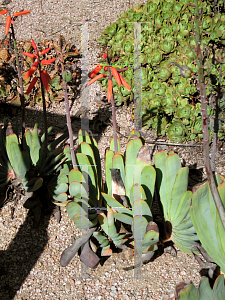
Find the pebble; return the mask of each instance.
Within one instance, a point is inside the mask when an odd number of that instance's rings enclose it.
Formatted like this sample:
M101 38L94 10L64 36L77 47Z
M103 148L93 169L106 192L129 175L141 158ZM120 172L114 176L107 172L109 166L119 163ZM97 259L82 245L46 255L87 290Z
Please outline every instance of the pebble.
M70 283L66 283L65 288L65 289L68 293L71 289L71 287Z

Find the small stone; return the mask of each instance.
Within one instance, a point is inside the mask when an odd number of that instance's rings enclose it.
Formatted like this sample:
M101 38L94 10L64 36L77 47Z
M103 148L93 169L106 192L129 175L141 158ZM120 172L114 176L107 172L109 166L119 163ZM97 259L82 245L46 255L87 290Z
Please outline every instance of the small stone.
M186 272L185 271L181 271L180 275L184 276L185 274L186 276Z
M65 288L65 289L68 293L71 289L71 287L70 283L66 283Z
M112 291L115 291L116 289L115 285L114 287L113 285L111 288Z

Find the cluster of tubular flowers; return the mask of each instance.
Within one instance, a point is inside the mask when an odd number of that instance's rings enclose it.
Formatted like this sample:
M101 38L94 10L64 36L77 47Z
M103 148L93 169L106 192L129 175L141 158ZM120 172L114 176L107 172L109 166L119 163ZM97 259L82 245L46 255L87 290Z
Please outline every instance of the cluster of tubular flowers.
M2 9L4 10L0 11L0 15L4 17L5 18L6 18L5 33L7 35L9 31L10 25L13 24L14 24L14 22L16 18L16 17L28 14L30 13L30 10L17 12L13 13L13 17L10 16L10 15L6 17L6 16L4 15L8 13L8 10L6 9Z
M110 79L108 80L108 84L107 97L109 103L110 101L112 96L113 88L112 78L110 75L109 77L105 74L104 73L98 74L101 70L104 67L99 65L89 74L89 78L93 78L88 82L88 85L90 85L99 79L104 78L102 77L107 77ZM109 71L110 68L112 74L119 86L123 85L127 90L131 91L131 90L128 84L120 73L126 70L127 68L119 70L112 66L105 66L104 69L105 72ZM108 57L107 53L106 53L103 55L103 59L105 59Z
M32 65L32 66L28 71L23 78L24 79L25 79L29 78L38 68L40 73L40 78L46 90L49 91L49 82L51 79L49 75L45 69L41 70L41 64L46 65L48 65L52 63L57 59L55 58L53 58L48 60L44 59L40 60L40 55L43 55L47 53L51 48L52 47L47 48L42 51L38 51L35 43L32 39L32 45L35 51L35 54L27 52L23 52L23 54L29 57L38 59ZM26 92L26 94L29 94L35 85L38 79L39 78L35 76L32 80Z

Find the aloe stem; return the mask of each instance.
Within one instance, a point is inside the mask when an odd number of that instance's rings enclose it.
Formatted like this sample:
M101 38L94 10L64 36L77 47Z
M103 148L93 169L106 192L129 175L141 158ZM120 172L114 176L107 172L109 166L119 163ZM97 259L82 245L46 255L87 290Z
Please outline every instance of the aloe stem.
M204 75L203 63L202 52L200 46L201 41L201 37L199 19L199 13L198 0L195 0L195 26L196 30L195 35L197 47L196 50L197 55L198 77L198 82L201 102L202 114L202 123L204 151L204 159L206 171L208 177L210 189L217 209L219 215L224 228L225 230L225 209L222 202L216 186L215 179L211 167L209 153L209 136L208 125L207 104L207 100Z
M71 123L70 112L69 107L69 103L67 89L67 82L63 79L63 86L65 105L66 115L68 132L69 134L70 147L71 157L72 161L73 169L78 169L75 156L73 140L73 135ZM63 55L62 44L60 41L61 55L61 66L62 78L63 78L64 66L64 60Z
M116 131L117 133L116 123L116 119L115 104L113 92L112 91L112 95L110 101L111 101L112 113L113 128L113 132L114 146L114 153L116 154L118 151L117 139L117 135ZM112 76L110 68L109 69L109 80L112 80Z
M16 64L18 76L19 83L20 89L20 98L22 110L22 136L24 136L25 130L25 100L24 93L23 82L22 78L21 69L19 61L18 49L17 46L16 41L13 24L11 24L11 30L14 47L14 49L16 60Z
M44 145L44 160L46 159L47 155L47 151L48 137L47 120L46 103L44 92L44 87L43 83L41 79L41 78L40 76L41 85L41 89L43 104L43 108L44 124L44 130L45 134ZM39 72L41 75L41 67L39 63Z

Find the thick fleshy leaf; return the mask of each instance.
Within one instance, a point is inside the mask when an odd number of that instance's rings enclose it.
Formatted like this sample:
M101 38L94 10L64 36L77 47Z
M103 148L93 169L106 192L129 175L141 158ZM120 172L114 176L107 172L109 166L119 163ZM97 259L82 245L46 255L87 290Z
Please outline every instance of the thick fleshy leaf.
M122 153L119 152L117 153L113 156L112 163L112 168L115 168L120 170L120 175L122 179L123 183L124 186L125 184L125 176L124 159Z
M131 211L116 200L114 198L107 194L102 192L102 196L103 196L107 204L108 205L112 208L114 209L120 213L126 213L128 215L133 216L133 215L132 211Z
M113 150L110 150L106 152L105 163L105 172L107 188L107 191L110 196L112 196L112 183L111 170L109 169L112 169L112 159L114 155L114 154Z
M134 201L132 206L133 212L133 216L140 215L142 215L146 217L147 219L147 215L149 217L152 217L152 214L150 208L147 203L147 202L142 199L139 199Z
M76 239L75 240L73 244L69 247L64 250L61 256L60 261L60 265L64 267L68 265L69 263L73 258L81 246L83 244L88 241L93 233L97 228L96 227L88 230L87 234L84 235Z
M83 202L82 205L80 205L81 203L78 203L74 201L72 201L68 203L66 207L67 212L71 220L72 219L73 219L75 215L79 214L86 215L88 214L88 207L86 203L86 206Z
M181 164L179 156L176 154L171 154L173 155L168 155L166 159L166 175L165 173L166 179L166 186L167 204L167 216L170 209L172 195L172 191L175 181L176 177L178 172L181 167ZM165 217L166 219L166 214ZM164 186L163 188L165 188Z
M188 167L183 167L185 168L180 168L178 172L177 173L174 184L172 188L171 199L169 202L170 204L167 205L168 213L168 217L171 222L173 221L173 217L177 211L177 209L179 205L180 200L183 194L187 191L188 183L188 174L189 172Z
M82 174L79 170L73 169L69 172L69 184L74 181L77 181L81 183L81 182L85 182L84 176Z
M30 187L26 190L29 192L33 192L37 190L42 187L43 183L43 178L38 178L35 182L33 186Z
M215 227L216 222L221 222L221 220L216 217L216 207L209 187L209 183L207 182L193 189L192 204L190 208L190 215L198 236L200 240L202 245L207 252L212 258L220 267L223 272L225 272L225 252L221 251L223 247L218 245L222 242L217 237L217 226ZM225 187L225 183L221 183ZM225 199L222 199L224 204ZM225 234L223 232L223 237ZM224 238L223 242L224 244Z
M68 184L64 182L62 182L58 185L57 186L54 191L55 194L58 195L62 193L66 193L68 189Z
M34 165L36 166L36 165L39 160L39 151L41 147L41 146L38 134L38 127L37 129L38 124L36 123L32 133L31 151L32 154L31 157L32 160Z
M66 193L63 193L59 194L55 196L53 196L53 198L55 201L62 202L66 202L68 197Z
M130 196L130 190L133 184L134 168L135 162L139 151L142 146L143 145L141 140L138 138L139 139L130 140L127 144L126 152L125 171L126 176L125 179L126 195Z
M73 220L76 225L76 227L82 229L86 229L94 227L98 224L98 220L97 216L93 221L91 221L84 215L78 214L74 216Z
M112 138L110 142L110 151L111 149L114 153L115 152L114 145L114 138ZM120 145L118 137L117 139L117 143L118 151L120 151Z
M146 196L145 192L143 188L140 184L134 184L131 189L130 192L130 202L133 207L133 205L134 201L140 199L146 200L147 199Z
M146 201L151 209L155 189L156 173L155 169L151 166L145 166L142 171L141 174L141 185L143 188L145 192L147 198Z
M155 158L156 177L156 182L157 186L160 196L160 200L162 204L163 208L164 215L166 218L167 212L167 206L166 187L166 166L165 161L166 163L167 154L165 151L161 151L156 153L154 158Z

